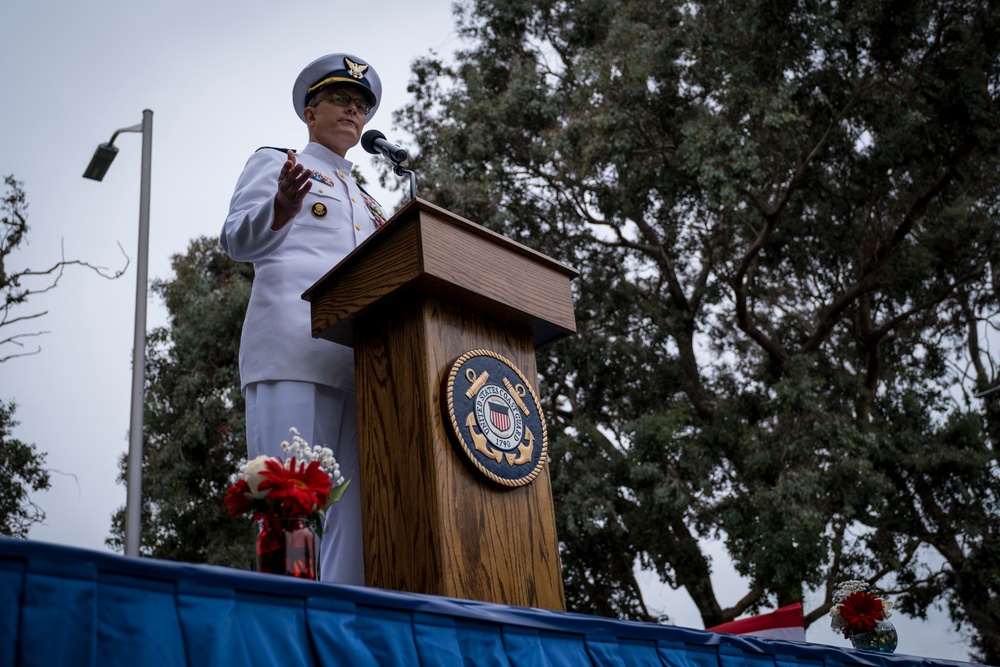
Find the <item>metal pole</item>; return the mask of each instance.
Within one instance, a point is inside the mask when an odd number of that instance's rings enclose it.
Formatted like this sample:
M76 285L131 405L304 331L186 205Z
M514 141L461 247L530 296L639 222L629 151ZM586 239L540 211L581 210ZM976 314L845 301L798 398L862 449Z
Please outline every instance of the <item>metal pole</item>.
M142 153L139 227L137 259L136 296L134 330L132 388L127 477L127 493L125 539L125 555L139 557L141 529L144 397L148 255L152 130L152 111L146 108L143 112L142 131Z
M416 194L416 177L414 171L403 168L398 162L394 162L393 171L396 175L401 177L407 174L409 178L410 194L410 198L415 200Z

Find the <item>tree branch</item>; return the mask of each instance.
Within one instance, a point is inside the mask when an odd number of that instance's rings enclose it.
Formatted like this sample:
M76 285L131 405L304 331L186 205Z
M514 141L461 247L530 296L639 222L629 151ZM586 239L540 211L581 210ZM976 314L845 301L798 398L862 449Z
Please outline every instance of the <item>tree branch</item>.
M924 215L931 201L940 194L955 177L955 168L950 166L929 186L916 198L887 242L880 245L864 270L861 278L849 287L824 310L813 333L803 346L801 351L807 353L815 352L826 340L834 328L841 314L864 293L874 289L879 279L887 269L899 247ZM972 142L962 152L959 158L964 157L971 153L977 142Z

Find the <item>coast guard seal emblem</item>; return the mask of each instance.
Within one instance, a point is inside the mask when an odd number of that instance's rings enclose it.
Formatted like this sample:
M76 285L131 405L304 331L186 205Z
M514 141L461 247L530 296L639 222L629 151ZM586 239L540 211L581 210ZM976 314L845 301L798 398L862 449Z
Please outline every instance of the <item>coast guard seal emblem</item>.
M445 423L451 426L451 432L457 448L480 474L496 484L511 487L523 486L533 481L541 471L547 452L547 432L537 397L531 385L521 372L506 358L489 350L478 349L466 353L455 361L445 379L446 400L443 405Z

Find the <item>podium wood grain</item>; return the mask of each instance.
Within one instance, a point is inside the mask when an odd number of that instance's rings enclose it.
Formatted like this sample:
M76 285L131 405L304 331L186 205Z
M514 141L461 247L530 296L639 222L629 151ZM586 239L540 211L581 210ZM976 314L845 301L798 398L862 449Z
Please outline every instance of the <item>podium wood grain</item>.
M417 199L305 294L312 304L314 335L355 346L366 584L376 587L564 611L565 607L548 465L531 484L514 488L500 487L479 476L455 450L442 410L445 377L459 355L484 347L509 359L538 390L535 350L575 330L569 284L576 271Z

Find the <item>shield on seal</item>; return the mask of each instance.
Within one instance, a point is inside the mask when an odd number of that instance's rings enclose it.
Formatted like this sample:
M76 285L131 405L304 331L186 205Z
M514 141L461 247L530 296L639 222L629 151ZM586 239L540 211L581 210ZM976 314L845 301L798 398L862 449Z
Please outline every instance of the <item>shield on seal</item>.
M504 432L508 430L511 422L510 417L509 408L505 405L495 402L490 402L490 421L499 431Z

